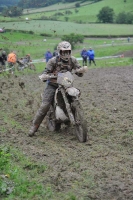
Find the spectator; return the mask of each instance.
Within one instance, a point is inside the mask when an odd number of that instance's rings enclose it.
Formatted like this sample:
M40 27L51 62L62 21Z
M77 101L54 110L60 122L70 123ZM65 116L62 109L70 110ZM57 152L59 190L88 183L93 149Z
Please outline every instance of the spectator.
M58 54L56 50L53 52L53 57L56 57Z
M93 62L96 67L95 59L94 61L95 54L94 49L93 51L91 47L90 47L87 53L87 55L89 59L89 65L91 65L91 60Z
M53 56L49 49L48 50L45 54L46 64Z
M130 37L129 38L128 36L127 41L130 42Z
M112 41L112 46L114 46L114 41Z
M8 61L9 73L13 73L11 74L15 73L12 71L15 71L15 65L17 61L17 57L15 51L12 51L12 52L8 54L7 61Z
M6 67L7 55L5 51L1 48L0 51L0 71L2 71L6 69Z
M83 67L85 65L87 65L87 52L86 48L84 48L81 53L82 58L83 60L82 59L83 63Z

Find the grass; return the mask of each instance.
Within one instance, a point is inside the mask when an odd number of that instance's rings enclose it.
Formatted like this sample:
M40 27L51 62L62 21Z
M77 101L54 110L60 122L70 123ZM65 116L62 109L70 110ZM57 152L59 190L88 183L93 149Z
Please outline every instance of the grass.
M60 38L48 37L46 37L46 42L43 41L44 37L36 34L31 35L17 32L11 32L13 33L6 32L5 34L1 34L0 36L1 46L4 49L14 50L17 52L18 58L22 57L29 53L30 53L31 57L32 60L37 59L44 58L44 53L49 49L53 52L56 45L61 41ZM127 38L119 38L113 39L105 38L101 39L85 38L83 44L77 44L75 49L73 50L72 51L73 56L78 57L76 58L80 57L80 53L84 46L88 50L90 46L95 50L96 58L99 57L110 56L118 54L123 52L132 50L132 38L129 44L127 41ZM132 63L129 58L125 58L122 60L126 60L126 62L120 63L118 62L117 64L123 64ZM44 70L45 64L46 63L40 63L36 64L35 62L35 66L39 66L37 68L42 66L42 71ZM102 61L98 60L98 63L102 63L103 67L103 63L110 61L108 60L104 60ZM24 70L28 73L35 73L29 70ZM114 44L112 47L112 40ZM114 62L114 61L111 60L110 62ZM115 66L116 64L115 62L114 64ZM113 67L113 63L112 64Z
M110 36L114 35L118 36L125 35L132 35L133 33L133 27L132 25L114 24L78 24L71 22L66 22L52 21L36 20L32 20L27 23L23 21L24 22L6 22L0 23L0 27L3 27L14 30L19 30L32 31L37 34L43 33L48 34L52 34L54 38L55 37L59 37L62 35L73 33L76 33L88 36L95 36L99 35L104 36Z
M69 3L65 3L65 4L60 2L59 3L45 7L41 8L36 8L28 9L24 9L23 14L28 14L29 16L29 13L33 13L46 12L53 11L62 10L69 9L75 7L75 2ZM83 6L91 2L85 2L80 4L82 6Z
M35 162L31 161L26 157L22 154L20 153L18 149L15 149L10 146L3 146L5 145L1 146L0 147L0 196L1 198L7 200L12 199L16 199L17 197L17 200L22 199L51 199L52 195L52 191L50 187L42 185L42 184L38 182L37 177L39 177L35 174L41 174L46 170L46 166L44 166L38 163L36 164Z

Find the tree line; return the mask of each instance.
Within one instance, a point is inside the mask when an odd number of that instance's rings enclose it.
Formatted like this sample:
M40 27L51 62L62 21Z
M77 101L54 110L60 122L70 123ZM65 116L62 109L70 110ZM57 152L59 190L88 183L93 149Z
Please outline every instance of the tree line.
M125 13L127 12L121 12L117 15L115 15L114 10L111 8L107 6L106 6L102 8L99 12L97 16L99 22L106 23L111 23L126 24L133 24L133 14L131 12Z

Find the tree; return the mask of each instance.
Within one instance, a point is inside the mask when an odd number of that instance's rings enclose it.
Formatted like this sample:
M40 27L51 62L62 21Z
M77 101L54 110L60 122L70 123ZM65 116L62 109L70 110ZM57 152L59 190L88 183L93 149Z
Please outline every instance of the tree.
M116 23L123 24L132 24L133 22L133 14L132 13L128 13L122 12L123 13L119 13L116 18Z
M61 40L62 38L62 40L70 42L70 45L71 43L73 50L75 46L78 42L83 43L84 37L84 36L80 34L76 34L72 33L71 34L62 36Z
M20 8L15 6L11 6L13 7L6 8L2 11L2 15L5 16L14 17L22 15L22 11L24 11Z
M102 8L97 16L97 17L100 22L107 23L112 23L114 19L114 10L111 8L107 6L108 7L104 7Z
M80 7L80 3L75 3L75 7Z

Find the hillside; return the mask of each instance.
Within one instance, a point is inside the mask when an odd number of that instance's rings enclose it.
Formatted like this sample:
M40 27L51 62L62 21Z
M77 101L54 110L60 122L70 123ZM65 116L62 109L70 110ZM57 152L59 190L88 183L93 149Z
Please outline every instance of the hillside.
M85 6L83 3L79 8L76 8L77 11L76 12L74 7L73 9L74 3L70 4L70 2L68 7L67 5L69 4L64 4L64 9L62 5L63 4L56 4L53 6L46 7L44 8L36 9L36 13L34 9L32 11L31 9L26 12L24 10L24 14L28 14L30 18L33 19L37 19L42 17L43 16L50 17L52 16L58 20L65 21L66 19L66 17L68 17L68 21L72 21L81 23L85 22L97 22L97 17L96 17L99 12L103 7L108 6L114 10L115 14L117 14L121 12L129 12L133 13L133 2L132 0L128 0L125 2L122 0L103 0L95 3L93 2L85 2ZM65 10L69 8L69 11L73 13L70 14L67 14L66 15ZM28 13L32 13L32 12L36 14L31 14ZM62 13L58 15L58 12ZM56 10L57 11L52 11L52 10Z

